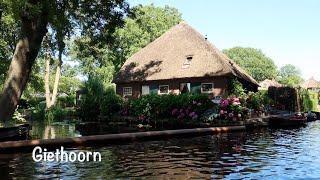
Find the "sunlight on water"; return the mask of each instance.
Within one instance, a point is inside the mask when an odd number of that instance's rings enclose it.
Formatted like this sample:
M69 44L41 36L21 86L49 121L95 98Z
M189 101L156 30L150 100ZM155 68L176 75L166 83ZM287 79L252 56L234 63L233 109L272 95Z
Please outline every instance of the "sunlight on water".
M1 176L9 178L15 177L34 178L84 178L88 179L96 177L104 179L139 177L152 178L180 178L184 179L189 178L224 178L228 179L249 178L261 179L316 178L320 178L320 122L310 122L307 127L297 129L285 130L268 130L268 129L247 133L237 133L189 138L173 139L161 141L138 142L124 145L116 145L100 148L89 148L80 150L92 150L101 152L102 156L102 162L75 163L36 163L32 161L31 154L5 155L0 156ZM68 149L71 151L80 151L76 149Z

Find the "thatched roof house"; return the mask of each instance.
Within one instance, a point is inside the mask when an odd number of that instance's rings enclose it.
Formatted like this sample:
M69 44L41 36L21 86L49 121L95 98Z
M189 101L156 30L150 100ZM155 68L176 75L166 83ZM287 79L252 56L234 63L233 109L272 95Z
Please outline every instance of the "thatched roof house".
M187 24L182 22L170 29L165 33L129 58L122 67L120 71L115 77L113 82L117 84L117 93L126 96L133 96L137 97L144 94L153 93L163 94L168 93L199 92L211 94L214 96L222 95L226 92L228 83L231 77L238 78L245 86L248 90L257 90L258 84L253 78L213 45L203 36Z
M311 78L305 81L301 86L306 89L319 89L320 85L319 87L319 82L312 77Z
M274 79L270 80L271 79L265 79L265 80L259 83L259 87L260 85L259 89L262 90L268 90L269 87L280 87L284 86L275 80Z

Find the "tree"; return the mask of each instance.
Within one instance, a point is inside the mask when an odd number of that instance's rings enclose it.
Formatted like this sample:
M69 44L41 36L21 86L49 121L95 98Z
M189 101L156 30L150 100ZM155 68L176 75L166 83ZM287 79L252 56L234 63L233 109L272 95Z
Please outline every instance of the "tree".
M288 64L280 68L278 79L279 82L285 85L287 85L293 87L300 85L303 80L301 76L301 72L300 72L299 68L298 68L291 64Z
M14 20L19 26L19 34L15 48L15 50L4 85L2 94L0 100L0 117L2 121L10 120L29 79L31 71L41 46L42 41L49 28L51 32L55 35L59 59L62 55L65 46L63 40L67 37L71 36L75 32L87 35L93 39L99 39L107 41L110 36L114 31L116 27L122 23L122 19L127 10L128 6L126 2L122 0L97 1L57 0L1 0L0 6L3 10L1 13L1 19L4 14L12 16Z
M127 58L160 36L170 28L182 21L181 15L176 9L167 6L163 8L161 7L156 7L152 5L143 6L139 5L131 9L129 14L126 19L123 27L117 27L113 35L113 42L108 44L100 41L96 41L93 39L86 36L80 37L74 41L71 52L73 59L77 59L80 63L82 73L87 76L102 76L105 85L109 85L113 77L113 74L119 70Z
M249 73L252 77L258 81L262 81L266 79L272 79L276 78L277 74L277 68L272 59L266 56L261 50L252 48L235 47L233 48L223 50L223 54L224 52L229 58L233 60L241 67Z
M8 70L10 63L10 59L12 58L16 42L17 42L17 32L19 28L17 24L11 14L6 13L6 11L4 11L8 8L2 3L0 3L0 55L0 94L5 80L6 73Z

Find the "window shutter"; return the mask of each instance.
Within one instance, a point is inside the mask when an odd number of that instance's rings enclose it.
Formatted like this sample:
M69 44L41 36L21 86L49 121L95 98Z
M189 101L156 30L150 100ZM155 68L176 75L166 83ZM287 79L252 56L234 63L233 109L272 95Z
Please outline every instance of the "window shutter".
M199 82L195 82L197 83L191 83L191 93L194 94L200 94L201 92L201 83Z
M150 94L158 94L158 85L153 84L149 86L150 88L150 92L149 90Z

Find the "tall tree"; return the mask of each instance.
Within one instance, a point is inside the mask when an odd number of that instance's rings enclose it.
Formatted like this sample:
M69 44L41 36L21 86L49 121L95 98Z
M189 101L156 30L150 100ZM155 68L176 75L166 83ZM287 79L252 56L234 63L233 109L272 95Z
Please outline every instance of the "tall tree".
M301 76L301 73L299 69L295 66L291 64L288 64L280 68L278 79L279 82L286 85L294 87L298 86L302 83L303 79Z
M139 50L160 36L170 28L182 21L181 14L177 9L168 6L162 7L156 7L153 5L144 6L141 5L133 7L125 20L124 27L117 27L113 35L114 39L113 42L108 44L100 41L97 42L93 39L86 36L83 36L75 40L71 50L73 58L79 60L82 73L87 76L96 76L103 77L104 84L110 84L113 77L113 72L117 72L121 67L126 59Z
M79 33L88 35L94 39L108 40L109 36L122 21L122 19L128 7L127 3L122 0L95 1L75 0L1 0L0 6L5 8L2 13L11 14L16 24L20 24L19 34L13 57L9 69L0 100L0 120L6 121L10 119L28 82L32 67L40 49L43 38L47 32L48 26L56 37L59 56L61 56L64 45L63 41L66 36L70 36L77 30Z
M252 48L235 47L233 48L223 50L223 54L224 52L229 58L233 60L241 67L249 73L252 77L258 81L262 81L266 79L272 79L276 78L277 74L277 68L272 59L266 56L261 50Z
M10 59L12 58L14 51L15 45L17 41L19 28L18 24L14 21L13 15L6 12L8 8L5 4L0 2L0 53L0 94L4 83L6 75L6 73L8 70L10 63Z

